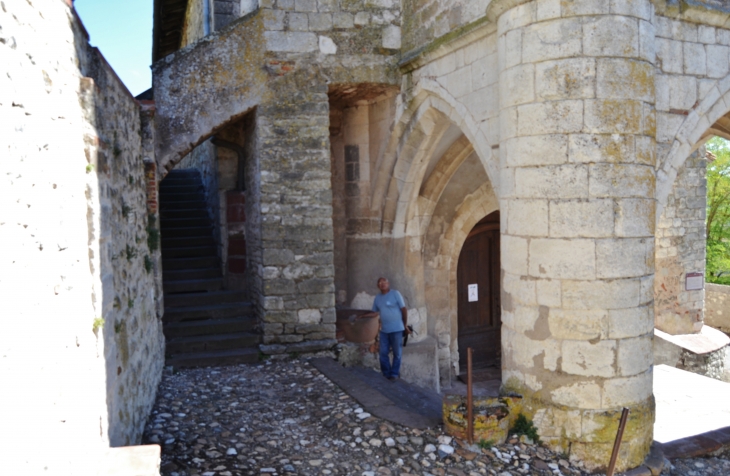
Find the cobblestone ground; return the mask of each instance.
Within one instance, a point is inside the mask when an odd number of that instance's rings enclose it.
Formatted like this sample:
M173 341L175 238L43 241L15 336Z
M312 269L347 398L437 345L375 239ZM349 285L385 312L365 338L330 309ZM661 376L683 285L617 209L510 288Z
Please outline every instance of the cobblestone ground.
M588 474L559 456L539 446L523 444L513 438L510 443L490 448L469 447L443 434L439 429L419 430L406 428L369 415L358 403L330 381L304 359L208 369L192 369L165 376L160 386L158 398L145 430L144 442L162 445L162 474L172 476L221 476L275 474L320 475L487 475L507 476L530 475L579 475ZM694 459L675 463L674 469L663 474L682 476L730 475L727 459Z
M671 463L671 467L664 471L661 475L680 476L730 476L730 459L727 458L730 454L726 454L722 457L693 458L676 460Z

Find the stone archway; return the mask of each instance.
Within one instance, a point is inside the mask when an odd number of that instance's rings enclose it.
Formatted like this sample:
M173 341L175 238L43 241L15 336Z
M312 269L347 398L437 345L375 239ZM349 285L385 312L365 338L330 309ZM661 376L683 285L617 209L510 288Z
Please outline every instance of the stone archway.
M384 199L373 194L372 205L383 212L383 236L391 235L395 246L403 250L403 273L411 282L416 305L425 315L428 334L436 339L440 382L447 385L458 370L456 274L458 255L471 228L487 214L499 208L492 179L497 176L491 148L487 148L488 161L479 154L482 149L471 138L484 135L482 131L463 129L470 117L458 117L459 113L468 114L463 107L436 96L422 85L409 109L401 114L384 157L378 163L379 171L374 189L388 192ZM445 95L438 84L425 85Z

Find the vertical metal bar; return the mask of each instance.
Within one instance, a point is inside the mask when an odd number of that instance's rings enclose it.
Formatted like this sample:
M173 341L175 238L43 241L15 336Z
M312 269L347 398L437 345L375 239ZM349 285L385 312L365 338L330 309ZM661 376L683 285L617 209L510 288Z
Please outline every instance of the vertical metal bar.
M473 427L473 406L472 383L472 349L470 346L467 350L467 438L469 443L473 445L474 440Z
M629 408L623 407L622 413L613 449L606 476L613 476L615 469L618 455L625 427L628 417L630 411Z

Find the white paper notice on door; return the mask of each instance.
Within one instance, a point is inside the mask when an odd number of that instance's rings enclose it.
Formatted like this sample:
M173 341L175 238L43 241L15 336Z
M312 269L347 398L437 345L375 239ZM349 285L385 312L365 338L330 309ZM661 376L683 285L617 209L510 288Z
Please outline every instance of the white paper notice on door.
M478 284L469 284L468 287L468 302L474 302L478 301Z

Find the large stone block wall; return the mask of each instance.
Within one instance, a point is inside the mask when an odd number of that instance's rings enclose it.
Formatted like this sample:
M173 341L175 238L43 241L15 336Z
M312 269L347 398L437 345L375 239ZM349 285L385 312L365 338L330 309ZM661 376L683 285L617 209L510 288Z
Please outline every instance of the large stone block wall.
M627 3L596 1L566 2L544 11L537 1L506 10L498 19L500 84L501 242L503 276L502 321L503 385L525 396L525 404L546 443L569 450L571 457L583 460L589 468L604 467L612 451L616 417L624 406L633 409L627 428L633 443L618 456L620 468L639 466L651 444L654 403L652 392L652 358L655 176L654 45L651 2L644 0Z
M710 283L705 283L705 296L704 319L705 323L710 326L720 330L730 336L730 286L721 285Z
M161 375L164 342L156 309L155 254L147 250L147 202L139 108L97 51L89 48L84 30L72 10L62 1L43 0L36 2L5 2L0 10L0 60L4 66L0 81L0 108L4 117L0 142L3 158L0 234L4 246L0 252L0 289L5 308L0 324L0 376L3 382L0 436L5 451L5 471L15 474L64 473L83 469L89 455L110 445L138 444ZM27 441L41 441L47 450L40 452ZM150 273L145 268L145 256L149 255Z
M262 0L260 4L265 20L267 48L271 51L288 52L313 52L317 51L327 54L363 55L368 54L395 54L401 47L401 16L400 3L396 0L387 0L375 2L364 0Z
M483 20L487 7L492 0L403 0L404 23L403 27L404 51L414 50L450 33L455 30L474 21Z
M687 273L699 273L704 277L705 263L706 171L706 161L703 147L690 156L679 170L674 185L673 191L668 198L655 232L656 240L655 311L655 326L665 332L672 334L687 334L699 332L703 322L704 290L686 290L685 282Z
M662 211L668 196L672 193L675 179L684 162L702 141L715 121L730 109L726 104L730 97L728 75L730 71L730 29L718 27L723 16L720 12L704 11L702 20L708 24L703 24L662 16L658 10L653 22L656 38L656 53L658 73L656 77L657 145L657 188L658 220L663 216Z

